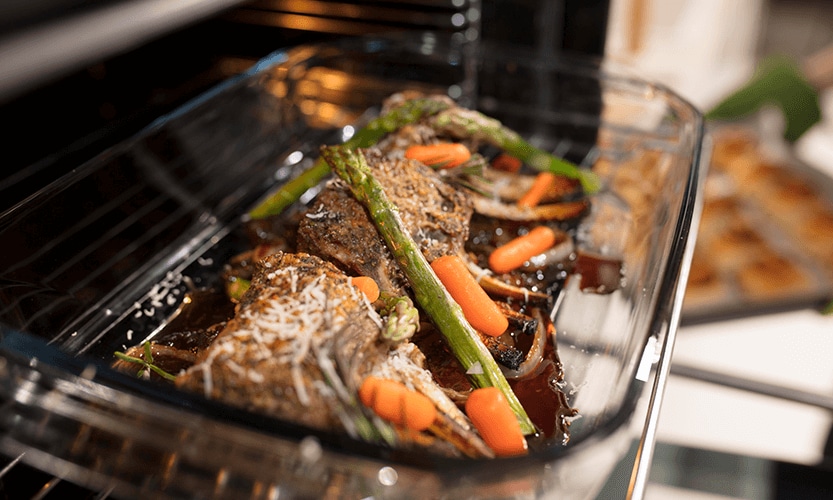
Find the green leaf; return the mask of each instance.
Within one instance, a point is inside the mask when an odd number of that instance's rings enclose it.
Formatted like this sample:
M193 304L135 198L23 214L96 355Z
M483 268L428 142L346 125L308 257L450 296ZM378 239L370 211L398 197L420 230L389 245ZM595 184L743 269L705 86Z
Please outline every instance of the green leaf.
M761 61L754 76L749 82L726 98L706 114L706 119L719 120L734 120L747 117L766 105L775 105L783 112L785 121L784 138L792 143L799 138L810 128L821 120L821 112L817 90L805 79L797 65L789 58L782 56L772 56Z

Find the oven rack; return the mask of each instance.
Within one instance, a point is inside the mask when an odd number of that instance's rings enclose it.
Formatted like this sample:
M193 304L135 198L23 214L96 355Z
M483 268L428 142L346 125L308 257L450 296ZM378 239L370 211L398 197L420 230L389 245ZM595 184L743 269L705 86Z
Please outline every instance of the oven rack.
M0 455L0 496L7 498L13 498L35 500L54 500L71 498L81 500L105 500L111 497L112 489L97 492L77 485L54 475L39 470L22 462L24 453L12 458Z
M32 333L51 343L66 343L79 323L93 320L96 314L103 321L113 321L102 304L122 292L128 282L134 287L156 266L168 264L157 260L174 249L184 254L195 250L194 245L209 235L224 231L236 216L232 208L252 203L274 180L274 158L287 153L274 151L282 139L296 133L280 104L249 91L234 77L220 88L242 86L233 99L220 104L221 108L200 114L199 120L178 126L179 114L164 116L133 139L108 150L31 196L42 201L36 204L25 201L3 213L6 225L0 227L0 234L8 244L4 266L0 272L0 320L7 326ZM256 116L242 116L224 112L223 106L231 110L240 105L264 110ZM225 131L227 141L220 142L207 139L219 127ZM199 98L186 106L191 109L205 106ZM239 168L227 168L231 157Z

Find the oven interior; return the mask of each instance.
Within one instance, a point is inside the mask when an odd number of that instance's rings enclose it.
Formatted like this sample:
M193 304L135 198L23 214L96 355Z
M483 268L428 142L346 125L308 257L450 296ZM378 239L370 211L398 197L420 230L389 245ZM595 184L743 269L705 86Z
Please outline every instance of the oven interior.
M251 204L258 189L241 189L234 200L220 193L219 186L231 181L242 186L260 186L271 173L256 173L229 180L225 171L191 173L204 197L197 201L172 189L166 179L147 174L146 166L177 156L183 150L148 133L136 143L130 142L136 133L209 89L233 79L275 49L356 34L357 26L368 30L367 21L338 19L330 28L300 29L288 23L294 16L314 14L291 12L279 2L260 2L230 8L206 19L189 23L148 42L20 90L1 104L10 148L0 188L3 210L23 218L31 211L31 232L18 235L26 240L8 242L12 266L4 271L1 289L4 304L15 304L3 311L4 324L72 346L72 325L94 314L108 314L95 308L117 295L122 282L136 283L139 275L163 263L147 260L184 238L200 241L201 234L182 234L196 227L211 231L216 221L201 221L203 204L221 208L214 215L232 217L232 207ZM0 474L7 497L58 498L68 495L75 497L105 498L108 491L90 491L22 463L19 456L5 459ZM243 120L231 128L240 132L237 151L202 151L206 158L216 154L248 155L251 164L257 166L260 158L274 156L274 151L251 151L248 145L265 143L261 134L292 134L279 122L255 129ZM483 7L482 37L516 37L520 31L488 22L508 6L497 1L494 8ZM523 43L532 48L545 43L594 52L600 47L580 47L581 42L542 41L526 32ZM119 166L103 175L86 162L105 151ZM459 8L440 1L412 8L431 11L444 19ZM414 28L389 19L374 19L372 30L386 31ZM78 219L78 210L61 211L61 205L83 203L89 219L101 221L100 227ZM17 13L22 22L44 22L43 16L21 6ZM423 17L420 27L452 35L458 27L430 25L434 21ZM71 14L73 8L56 1L54 19ZM183 172L207 162L185 158L179 166ZM21 203L37 192L46 206ZM529 1L524 12L532 14L541 6ZM69 175L74 182L62 185L53 181ZM131 216L136 206L148 207L140 216ZM67 338L48 337L55 331L61 331ZM98 242L79 251L78 243ZM48 185L55 191L45 194L41 189ZM122 147L130 147L131 155L123 155ZM272 17L254 14L272 10ZM87 167L90 176L75 171ZM101 238L89 238L90 233L102 233ZM211 127L209 116L200 126ZM90 2L91 9L106 2Z

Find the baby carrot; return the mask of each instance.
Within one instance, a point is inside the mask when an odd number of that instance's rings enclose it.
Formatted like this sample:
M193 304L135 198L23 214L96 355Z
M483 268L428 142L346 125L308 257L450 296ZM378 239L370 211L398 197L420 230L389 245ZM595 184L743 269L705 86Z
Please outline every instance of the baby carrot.
M395 424L400 425L403 423L404 417L402 405L402 401L407 390L404 385L392 380L382 379L376 385L373 400L372 409L382 418Z
M363 380L358 392L359 399L367 408L372 408L379 383L382 379L372 376L368 376Z
M494 158L491 163L492 167L498 170L513 173L515 173L519 171L522 165L521 160L505 153L501 153Z
M431 426L437 415L437 410L433 403L427 396L409 389L399 382L371 376L364 380L359 390L359 397L363 404L371 409L382 418L396 425L404 426L415 431L422 431Z
M526 453L527 443L524 437L519 423L503 394L496 387L487 387L474 390L470 395L465 405L467 415L487 445L494 451L497 456L512 456Z
M524 264L528 259L545 251L554 245L556 241L556 235L554 231L548 227L544 226L538 226L525 235L518 237L495 249L489 256L489 266L495 273L502 274L513 270Z
M452 168L461 165L471 158L471 154L467 147L459 143L439 143L428 145L413 145L406 149L405 156L407 158L417 160L429 166L441 168Z
M487 335L495 337L502 335L508 327L508 320L497 306L470 273L460 257L452 254L435 259L430 265L453 299L460 305L464 316L473 328Z
M431 400L426 396L417 392L409 390L405 392L403 400L404 424L407 428L418 431L424 430L430 427L433 423L437 416L437 411L435 406Z
M365 276L351 277L352 283L364 293L370 302L374 302L380 297L380 291L378 285L373 278Z
M555 186L556 175L550 172L541 172L536 177L530 189L517 201L517 205L524 207L533 207L538 205L546 194Z

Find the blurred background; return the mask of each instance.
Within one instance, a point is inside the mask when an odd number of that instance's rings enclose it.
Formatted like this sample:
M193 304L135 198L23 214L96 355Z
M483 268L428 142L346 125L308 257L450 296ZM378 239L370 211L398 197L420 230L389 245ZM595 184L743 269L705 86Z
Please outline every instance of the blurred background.
M662 410L652 474L653 488L647 495L660 498L833 498L833 443L831 439L833 400L833 319L826 308L830 298L832 246L827 227L833 197L830 176L833 171L833 146L830 68L833 43L833 3L824 1L734 0L675 1L627 0L612 2L605 56L633 73L669 86L706 113L711 142L705 201L670 378ZM618 487L609 487L603 496L613 499L626 480L621 477Z
M613 68L672 88L707 114L710 136L705 153L709 169L704 211L668 388L662 412L648 498L833 498L831 427L833 404L833 320L827 308L833 292L833 83L833 2L818 0L416 0L405 1L237 0L5 0L0 7L0 121L4 157L0 180L0 212L7 210L53 180L213 86L246 70L257 60L278 49L329 38L393 31L427 31L466 44L512 43L531 58L571 53L602 59ZM10 498L35 498L40 492L21 478L39 473L13 464L0 470L0 491ZM602 492L601 498L621 498L630 474L631 455ZM643 422L634 422L635 439Z

